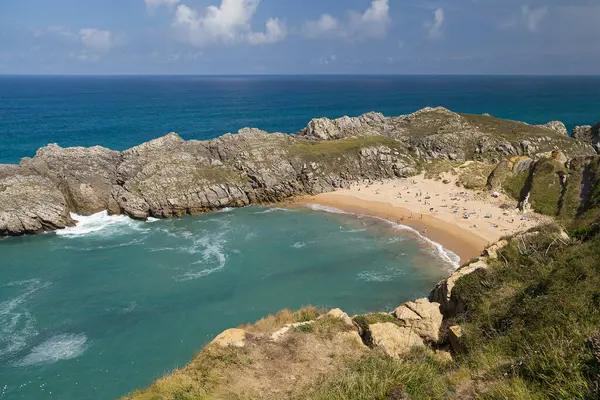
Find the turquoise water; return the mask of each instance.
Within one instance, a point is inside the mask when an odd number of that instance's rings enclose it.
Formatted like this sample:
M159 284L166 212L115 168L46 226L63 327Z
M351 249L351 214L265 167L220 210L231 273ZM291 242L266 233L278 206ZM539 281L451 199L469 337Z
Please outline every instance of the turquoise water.
M81 218L78 226L58 233L0 240L0 399L111 399L152 383L153 379L187 362L200 347L224 329L255 320L286 307L295 309L308 304L329 307L340 307L351 314L376 310L389 310L407 300L425 295L438 280L446 276L451 265L447 254L409 229L372 219L312 210L289 210L249 207L182 219L141 222L103 214Z
M575 125L592 124L600 120L600 77L440 76L257 76L201 77L197 76L113 77L50 77L0 76L0 163L17 163L21 157L32 156L39 147L56 142L63 146L83 146L100 145L122 150L172 131L179 132L185 139L207 139L248 126L273 131L291 133L300 130L314 117L329 117L352 116L375 110L390 116L409 113L426 106L444 106L458 112L481 113L533 123L561 120L571 129Z

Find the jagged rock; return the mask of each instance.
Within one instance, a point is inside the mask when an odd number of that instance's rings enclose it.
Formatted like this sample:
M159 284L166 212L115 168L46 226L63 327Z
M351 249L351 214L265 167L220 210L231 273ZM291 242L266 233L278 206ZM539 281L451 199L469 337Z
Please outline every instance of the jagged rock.
M424 347L425 345L420 336L411 329L406 327L400 327L393 323L388 322L384 323L378 323L369 325L373 342L376 347L381 349L386 354L392 357L399 357L409 352L414 347Z
M498 256L497 252L503 248L508 245L508 241L503 239L490 246L483 251L482 256L486 256L490 259L496 259L499 257Z
M435 302L430 302L427 298L423 298L408 302L394 310L393 314L403 326L411 328L423 339L432 342L437 342L439 339L439 334L443 319L443 315L440 311L440 304Z
M378 130L382 130L385 117L380 113L371 112L354 118L346 116L333 120L326 118L318 118L311 120L306 128L298 133L298 136L304 137L312 139L325 140L341 139L346 137L371 135L378 134Z
M66 198L51 179L36 174L32 171L13 165L0 165L0 236L17 235L37 233L59 229L75 225L70 215Z
M560 121L550 121L550 122L540 125L536 125L537 127L549 129L557 132L561 134L561 135L568 136L568 131L564 123Z
M580 140L593 146L597 153L600 153L600 122L592 126L588 125L575 127L572 133L572 137Z
M64 149L54 144L39 150L35 157L23 159L18 173L13 167L3 167L13 178L5 177L1 197L10 194L10 200L0 204L1 235L16 235L56 229L73 224L69 213L88 214L105 210L139 219L151 217L168 218L251 204L282 201L292 196L321 193L349 186L364 179L377 180L411 176L419 172L424 162L443 159L447 160L495 162L504 157L527 153L534 157L559 149L569 158L594 155L595 151L589 144L558 135L542 136L546 129L486 116L475 116L459 114L440 107L423 109L405 116L386 118L381 114L370 113L354 118L345 117L336 120L320 119L311 121L308 127L294 135L265 132L251 127L208 141L185 140L172 133L122 152L114 151L100 147Z
M309 325L315 322L313 321L307 321L303 322L295 323L291 324L287 324L283 327L275 332L271 333L270 339L275 342L282 340L287 333L294 328L299 327L297 326Z
M354 325L351 318L349 317L347 313L343 312L341 309L337 308L330 311L326 314L318 318L323 318L325 315L340 319L350 326L354 326Z
M458 353L464 350L464 347L461 342L462 334L462 330L460 326L456 325L455 325L448 328L448 336L451 346L455 353Z
M439 303L441 313L446 317L452 317L462 310L463 305L457 302L452 295L452 291L458 280L464 276L472 273L480 269L488 269L489 267L486 258L481 258L476 261L460 268L454 272L447 278L437 284L435 288L431 292L429 296L429 301Z
M222 347L244 347L246 334L245 330L241 329L234 328L225 331L218 335L211 343L218 345Z
M24 158L21 162L21 166L26 169L30 169L54 181L57 187L60 188L68 202L71 210L79 214L87 215L109 209L112 187L116 182L116 168L121 159L120 153L103 147L97 146L87 148L81 147L63 148L55 144L51 144L38 150L34 158Z

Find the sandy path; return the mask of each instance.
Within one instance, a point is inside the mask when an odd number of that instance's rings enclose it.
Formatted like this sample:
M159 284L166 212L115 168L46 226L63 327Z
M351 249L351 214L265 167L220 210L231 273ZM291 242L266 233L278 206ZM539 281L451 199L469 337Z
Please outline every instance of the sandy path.
M441 180L426 179L422 176L356 185L350 188L314 196L301 197L295 204L305 205L310 203L328 206L354 213L377 216L415 228L425 236L439 243L459 256L463 263L479 255L486 246L497 241L502 237L532 228L549 219L534 213L522 213L516 209L516 202L502 195L496 198L489 192L477 192L457 187L455 183L455 178L450 175L445 176L446 183Z

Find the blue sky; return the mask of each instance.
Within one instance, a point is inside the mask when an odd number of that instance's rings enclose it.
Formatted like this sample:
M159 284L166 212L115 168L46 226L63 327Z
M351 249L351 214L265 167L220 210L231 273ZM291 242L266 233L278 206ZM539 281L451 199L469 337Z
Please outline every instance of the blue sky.
M421 73L506 74L600 74L600 0L262 0L0 0L0 73L53 74L216 74L297 73L404 74Z

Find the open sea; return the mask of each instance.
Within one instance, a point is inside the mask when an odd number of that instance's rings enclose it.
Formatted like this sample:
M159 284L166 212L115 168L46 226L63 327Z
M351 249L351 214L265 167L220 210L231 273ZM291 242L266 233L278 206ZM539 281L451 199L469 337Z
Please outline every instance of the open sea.
M78 226L55 233L0 240L0 399L113 399L151 383L156 378L189 361L193 354L222 330L255 320L281 309L311 305L342 308L350 314L391 309L408 300L424 296L459 263L456 256L407 227L316 206L311 209L286 210L277 208L250 207L179 219L142 222L103 213L77 218ZM0 78L0 163L15 163L51 141L63 146L100 145L122 150L174 130L187 139L207 139L248 126L274 131L297 132L313 117L355 115L374 110L393 116L408 113L423 107L441 105L460 112L483 113L535 123L558 119L570 127L600 121L600 77L341 76L205 77L42 77L4 76Z

